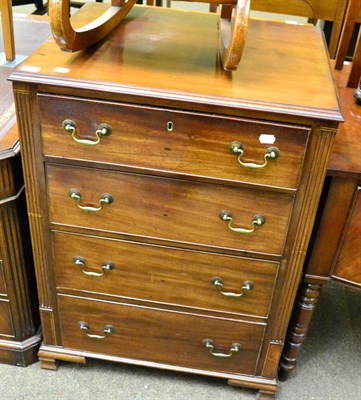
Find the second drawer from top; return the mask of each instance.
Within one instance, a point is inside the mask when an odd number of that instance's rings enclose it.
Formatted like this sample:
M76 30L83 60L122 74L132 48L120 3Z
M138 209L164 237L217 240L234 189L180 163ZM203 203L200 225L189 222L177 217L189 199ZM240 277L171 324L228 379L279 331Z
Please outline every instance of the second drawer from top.
M141 175L52 164L47 164L47 174L51 223L80 227L177 242L282 256L294 199L294 196L261 190L255 190Z

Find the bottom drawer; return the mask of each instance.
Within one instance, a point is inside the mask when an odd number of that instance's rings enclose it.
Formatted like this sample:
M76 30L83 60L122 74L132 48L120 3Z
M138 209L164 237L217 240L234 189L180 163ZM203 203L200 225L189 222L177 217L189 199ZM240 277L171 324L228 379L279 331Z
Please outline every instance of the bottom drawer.
M211 371L237 373L250 375L254 374L265 327L262 325L181 313L130 305L59 295L59 302L62 338L62 343L64 348L93 352L102 354ZM110 327L111 332L105 335L103 331ZM206 348L205 338L211 340Z

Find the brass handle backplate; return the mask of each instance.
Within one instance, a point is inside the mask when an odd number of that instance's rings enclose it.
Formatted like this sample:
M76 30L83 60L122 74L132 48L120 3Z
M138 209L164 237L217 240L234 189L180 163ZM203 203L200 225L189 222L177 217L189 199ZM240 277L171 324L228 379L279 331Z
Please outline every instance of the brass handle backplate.
M84 269L85 265L85 261L83 257L79 256L75 256L73 259L74 264L79 267L83 274L88 275L86 276L100 277L104 275L106 270L107 271L111 270L115 268L115 265L110 261L105 261L101 267L102 271L101 273L94 272L90 271L87 271Z
M239 293L232 292L223 290L224 286L222 278L218 277L213 277L211 281L213 285L220 288L220 293L225 296L228 297L242 297L246 291L249 291L253 289L255 285L252 281L244 281L241 286L240 291Z
M98 340L104 339L110 334L115 332L115 330L113 326L108 324L109 325L105 325L103 330L102 333L103 334L95 333L91 333L89 330L89 326L87 322L81 321L79 323L79 328L84 331L85 331L86 336L92 339L100 339Z
M228 358L239 352L241 349L241 345L237 343L233 343L230 348L228 352L223 352L219 350L216 350L212 340L210 339L203 339L202 343L209 351L214 357Z
M280 154L280 152L278 148L274 147L270 147L266 149L264 156L264 162L261 164L254 163L250 162L244 162L242 161L242 157L244 154L244 148L242 144L239 142L235 141L230 144L229 148L231 153L234 154L238 155L238 162L243 166L247 168L254 169L258 169L266 167L268 163L268 160L276 159Z
M78 208L84 211L97 212L101 210L105 204L110 204L113 202L113 198L111 194L107 193L102 194L100 199L99 200L100 205L97 207L82 205L81 202L81 195L79 190L75 188L71 188L69 192L69 196L77 202L77 204Z
M99 144L102 137L104 136L108 136L112 133L112 129L111 128L108 124L104 123L100 124L97 128L95 132L96 138L95 140L84 139L80 139L77 137L78 131L75 122L69 119L67 119L63 121L62 126L64 130L70 134L72 139L76 142L85 145L87 145L91 146Z
M232 226L232 223L233 219L232 215L229 211L225 210L224 210L219 213L219 218L223 221L228 222L228 228L234 232L247 234L251 233L255 231L255 227L263 225L266 221L266 220L265 216L261 214L257 214L253 216L252 221L252 227L251 229L236 227Z

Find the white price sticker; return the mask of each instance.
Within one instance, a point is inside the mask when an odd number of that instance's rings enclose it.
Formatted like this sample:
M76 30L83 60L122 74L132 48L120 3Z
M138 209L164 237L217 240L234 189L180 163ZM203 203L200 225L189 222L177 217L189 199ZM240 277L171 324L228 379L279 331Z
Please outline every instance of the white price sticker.
M259 138L260 143L263 144L274 144L276 140L276 137L274 135L270 134L261 134Z

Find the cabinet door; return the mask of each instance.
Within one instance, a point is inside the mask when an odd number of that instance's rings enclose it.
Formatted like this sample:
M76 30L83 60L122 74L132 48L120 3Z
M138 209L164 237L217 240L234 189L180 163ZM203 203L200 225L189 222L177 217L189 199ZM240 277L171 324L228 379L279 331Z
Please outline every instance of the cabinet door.
M344 233L339 246L339 254L336 260L333 273L333 277L354 285L361 286L361 186L357 186L353 201L349 213L348 219L344 228Z

